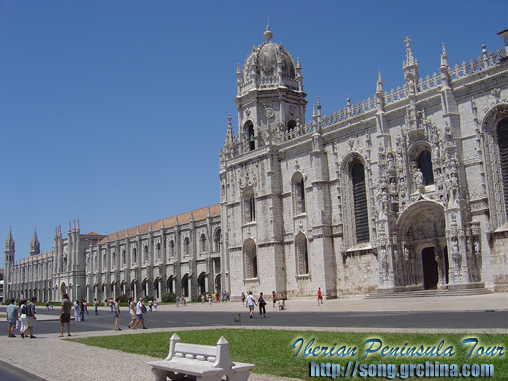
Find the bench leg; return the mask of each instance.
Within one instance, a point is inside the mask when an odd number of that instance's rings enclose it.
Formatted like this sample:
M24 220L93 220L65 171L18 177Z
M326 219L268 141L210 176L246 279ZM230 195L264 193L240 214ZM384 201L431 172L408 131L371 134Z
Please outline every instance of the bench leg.
M249 371L246 371L242 372L235 372L231 378L230 377L229 381L247 381L248 377L249 378L250 373Z
M155 376L156 381L166 381L167 379L167 371L161 370L163 369L151 368L152 372Z
M196 377L196 381L221 381L222 379L222 375L218 375L216 374L212 375L208 375L204 374L206 375L198 376Z

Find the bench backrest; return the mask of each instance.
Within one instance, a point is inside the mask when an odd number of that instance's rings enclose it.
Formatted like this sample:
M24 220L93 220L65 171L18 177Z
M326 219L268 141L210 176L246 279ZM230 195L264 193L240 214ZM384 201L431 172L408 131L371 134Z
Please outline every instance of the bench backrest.
M181 358L195 359L204 361L215 362L217 353L217 346L200 345L181 343L176 343L174 357Z
M181 343L177 334L173 334L170 341L168 357L164 360L169 361L173 359L183 358L200 361L205 361L209 362L211 367L216 368L230 369L234 365L230 357L228 341L223 337L220 338L216 346Z

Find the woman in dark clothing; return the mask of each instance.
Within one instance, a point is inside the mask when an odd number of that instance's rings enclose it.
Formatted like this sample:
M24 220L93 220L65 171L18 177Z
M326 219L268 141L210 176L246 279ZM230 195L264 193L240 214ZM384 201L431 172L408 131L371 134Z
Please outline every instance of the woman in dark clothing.
M266 318L266 311L265 307L266 303L263 297L263 293L261 291L258 301L259 308L260 318Z

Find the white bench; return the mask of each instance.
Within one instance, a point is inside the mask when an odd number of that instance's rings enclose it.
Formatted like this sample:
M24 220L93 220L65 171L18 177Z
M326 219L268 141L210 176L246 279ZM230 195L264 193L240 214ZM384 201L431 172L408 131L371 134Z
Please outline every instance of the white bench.
M215 346L189 344L181 343L178 335L173 334L170 340L169 349L169 354L165 360L148 362L147 365L151 366L157 381L166 381L168 378L175 381L186 380L196 380L217 381L225 378L229 381L247 381L250 371L255 365L244 363L233 363L230 358L229 345L225 338L221 337Z

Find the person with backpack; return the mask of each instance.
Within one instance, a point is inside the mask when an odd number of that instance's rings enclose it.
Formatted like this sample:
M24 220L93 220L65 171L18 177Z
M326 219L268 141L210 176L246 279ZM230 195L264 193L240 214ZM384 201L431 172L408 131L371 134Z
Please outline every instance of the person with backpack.
M133 327L131 328L136 329L136 326L141 322L143 330L144 329L148 329L145 327L144 320L144 314L146 314L146 307L143 303L144 298L140 298L137 304L136 305L136 310L137 320Z
M26 305L26 312L27 328L22 332L22 337L27 335L26 334L27 329L28 330L30 339L31 338L35 338L37 337L33 335L33 328L35 323L36 317L36 311L35 304L33 304L37 301L37 297L33 297Z
M266 318L266 309L265 307L267 303L266 302L264 299L263 294L263 292L261 292L259 297L258 300L258 304L259 308L260 318Z

